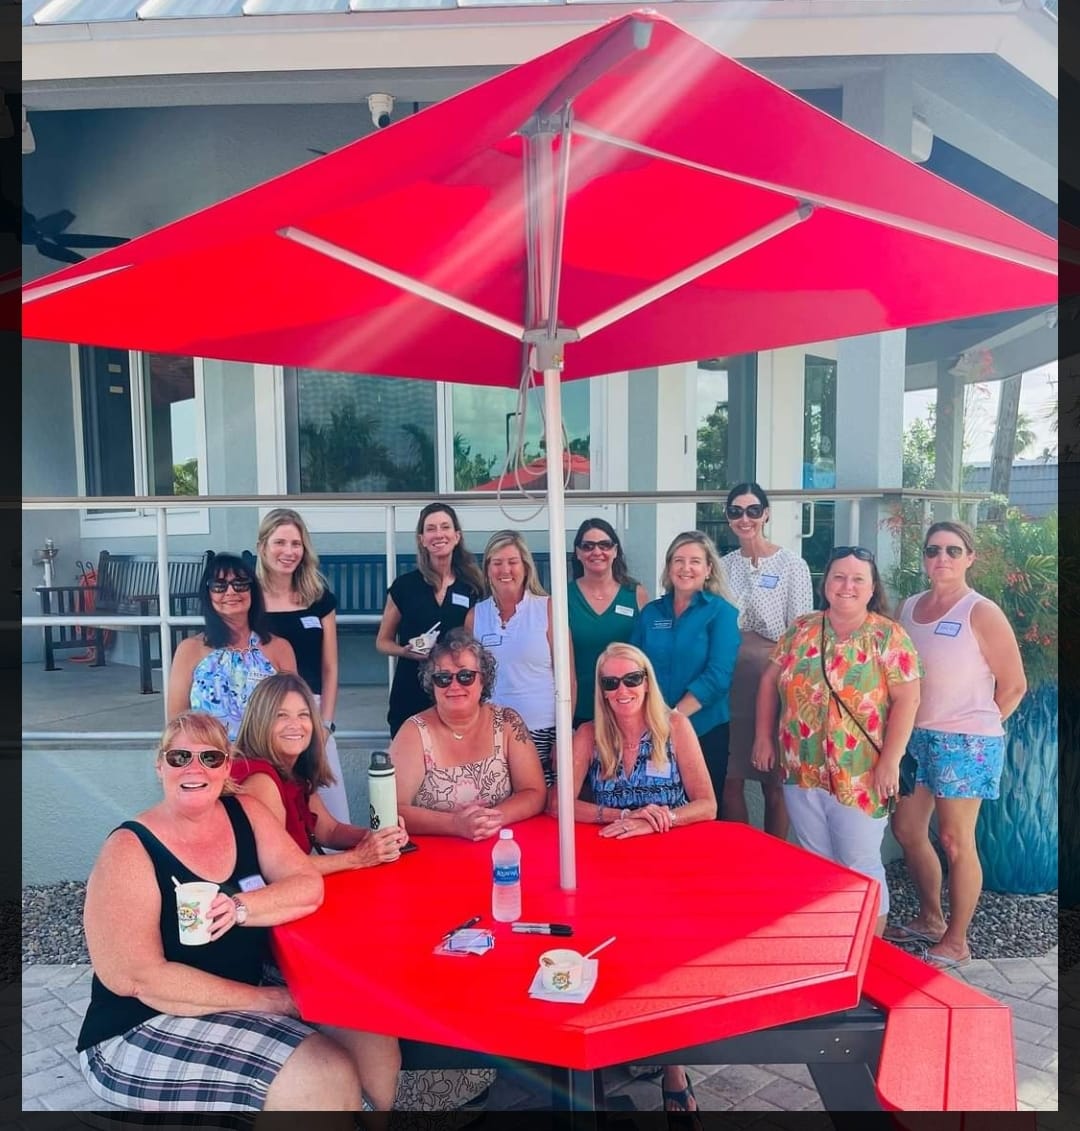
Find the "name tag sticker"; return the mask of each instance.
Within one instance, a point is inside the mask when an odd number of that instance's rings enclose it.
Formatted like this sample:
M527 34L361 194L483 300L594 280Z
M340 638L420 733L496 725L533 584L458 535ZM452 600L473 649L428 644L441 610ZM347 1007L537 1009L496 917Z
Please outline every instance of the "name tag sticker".
M260 874L253 874L239 879L238 885L243 892L249 892L254 891L266 886L264 879Z
M461 606L466 608L470 608L468 595L458 593L451 593L451 600L453 605Z
M673 622L669 619L664 620L657 620L653 622L652 627L655 629L671 629Z
M633 616L635 611L634 608L623 605L616 605L614 610L617 615L628 616Z
M777 587L779 580L779 575L762 574L758 582L759 587L767 589L773 589Z
M322 627L320 618L316 616L304 616L300 618L302 626L307 629L317 629Z
M502 637L498 634L490 633L482 635L481 642L482 646L489 648L501 645Z
M963 625L959 622L951 621L941 621L937 626L934 634L952 637L958 636Z
M657 767L650 762L646 766L646 777L650 779L657 779L670 780L672 773L672 765L669 760L662 768Z

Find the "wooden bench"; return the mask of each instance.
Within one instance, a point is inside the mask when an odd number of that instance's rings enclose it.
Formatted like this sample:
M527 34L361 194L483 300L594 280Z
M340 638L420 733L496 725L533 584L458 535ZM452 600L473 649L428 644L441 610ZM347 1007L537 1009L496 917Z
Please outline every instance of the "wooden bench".
M1011 1009L961 980L876 937L872 943L863 989L865 996L887 1011L886 1024L875 1085L883 1108L895 1111L1016 1111L1017 1098Z
M145 555L115 555L102 550L98 564L96 585L38 586L42 615L90 615L94 614L149 616L158 613L158 558ZM169 560L170 615L198 615L201 583L211 552L198 556L178 556ZM104 666L106 647L106 630L99 627L88 629L71 626L44 627L45 671L56 671L55 652L94 648L93 666ZM158 627L150 625L131 626L139 636L140 689L143 694L153 693L152 671L161 669L161 658L153 656L152 641L160 638ZM172 650L183 637L198 631L194 626L173 626L170 630Z

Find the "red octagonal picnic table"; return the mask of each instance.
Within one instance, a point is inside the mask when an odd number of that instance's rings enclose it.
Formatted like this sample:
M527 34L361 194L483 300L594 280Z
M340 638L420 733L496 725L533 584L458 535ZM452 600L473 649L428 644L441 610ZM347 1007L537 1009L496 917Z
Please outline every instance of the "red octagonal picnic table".
M517 934L490 919L492 840L474 843L452 838L416 837L420 849L391 865L328 876L323 907L307 918L273 929L276 955L305 1020L369 1029L442 1048L444 1065L477 1063L476 1055L531 1062L565 1070L569 1108L596 1111L603 1104L596 1069L627 1062L748 1063L796 1059L810 1062L827 1107L850 1109L859 1097L819 1060L844 1069L860 1059L849 1048L860 1034L881 1037L882 1023L857 1012L880 899L877 882L744 825L715 821L628 840L601 838L595 825L576 826L579 888L567 893L559 887L556 821L543 815L513 827L523 853L523 920L572 924L572 940ZM529 998L528 990L543 950L568 945L585 953L612 935L617 939L600 954L596 987L584 1004L554 1003ZM432 953L443 934L477 914L495 931L495 948L483 956L440 956ZM781 1032L802 1040L807 1055L783 1056L778 1042ZM843 1034L844 1047L818 1052L831 1025ZM729 1041L745 1033L761 1037L738 1056Z

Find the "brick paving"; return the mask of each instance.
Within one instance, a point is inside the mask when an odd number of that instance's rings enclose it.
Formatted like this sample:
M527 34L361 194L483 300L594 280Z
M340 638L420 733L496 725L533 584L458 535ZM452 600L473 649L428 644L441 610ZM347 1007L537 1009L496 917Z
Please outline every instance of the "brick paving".
M103 1111L104 1105L87 1089L77 1066L74 1041L89 998L90 970L88 966L29 965L22 972L22 1111ZM1019 1110L1056 1111L1058 1106L1058 948L1037 959L977 960L956 974L1008 1005L1013 1013ZM823 1109L805 1065L712 1065L689 1068L701 1109L758 1112ZM632 1078L624 1069L604 1073L608 1095L627 1097L639 1111L661 1109L659 1083ZM492 1092L490 1110L521 1110L539 1105L539 1093L524 1078L502 1073ZM1080 1044L1080 1031L1066 1027L1067 1047ZM1063 986L1068 1018L1072 1018L1069 995L1078 996L1076 986ZM15 1002L0 998L0 1009L11 1010ZM1063 1086L1074 1091L1078 1081L1071 1078Z

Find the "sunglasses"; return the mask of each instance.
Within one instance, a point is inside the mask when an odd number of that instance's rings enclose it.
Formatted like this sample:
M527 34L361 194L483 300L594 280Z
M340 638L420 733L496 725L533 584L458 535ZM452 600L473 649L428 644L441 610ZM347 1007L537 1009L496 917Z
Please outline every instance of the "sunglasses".
M874 554L870 551L860 546L837 546L831 552L828 560L830 563L848 556L853 556L858 560L873 563L875 560Z
M444 670L439 670L432 673L431 678L433 683L440 688L448 688L455 680L462 686L471 686L481 672L471 669L463 669L455 672Z
M163 752L163 758L168 765L173 768L183 768L190 764L195 755L191 750L180 748L174 748ZM200 751L197 756L201 764L208 769L216 769L222 766L227 760L228 756L224 751L214 749Z
M583 541L578 544L578 549L587 552L591 552L595 550L610 551L616 547L616 543L609 539L601 540L589 540Z
M244 578L234 578L226 580L217 579L208 583L208 588L211 593L219 595L226 593L231 586L235 593L241 594L249 592L252 587L252 580Z
M599 680L602 690L606 692L614 691L622 684L629 688L634 688L640 686L646 677L646 672L642 670L635 670L620 676L600 676Z
M727 505L725 509L726 517L731 520L740 519L744 514L751 519L758 519L762 517L764 513L765 507L759 503L755 503L744 507L732 504Z
M943 552L950 558L955 560L961 558L966 551L965 547L954 545L943 546L939 545L928 545L923 548L923 554L926 558L933 559L937 557Z

